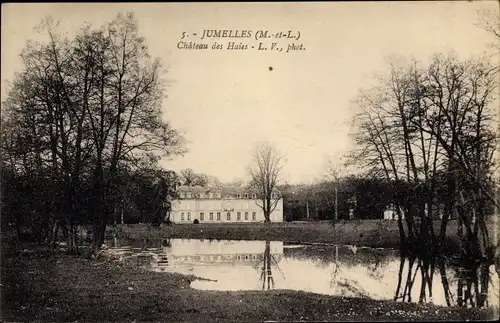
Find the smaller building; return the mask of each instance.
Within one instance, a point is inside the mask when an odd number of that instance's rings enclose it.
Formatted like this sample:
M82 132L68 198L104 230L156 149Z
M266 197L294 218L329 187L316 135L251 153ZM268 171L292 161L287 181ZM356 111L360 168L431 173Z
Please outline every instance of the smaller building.
M395 208L391 203L384 212L383 217L384 215L384 219L389 220L398 220L398 214L395 209ZM442 219L444 211L444 205L440 204L438 205L433 205L432 210L432 218L437 220L438 219ZM400 212L402 215L402 219L406 218L405 217L405 213L404 210L400 207ZM426 217L428 214L428 208L426 203L425 208L424 212ZM416 220L419 217L415 217Z
M398 220L399 218L398 213L395 208L394 205L390 204L384 212L383 215L385 220ZM406 218L405 217L405 215L404 211L400 206L400 214L402 215L402 219Z

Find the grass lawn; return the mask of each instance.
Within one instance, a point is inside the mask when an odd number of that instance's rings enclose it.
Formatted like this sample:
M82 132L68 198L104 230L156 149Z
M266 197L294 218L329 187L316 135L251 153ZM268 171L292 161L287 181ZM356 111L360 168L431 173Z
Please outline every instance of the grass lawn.
M361 221L354 220L337 223L335 230L329 222L289 222L265 224L261 223L233 224L176 224L159 228L150 228L146 225L119 225L118 230L126 236L140 238L147 237L152 238L157 237L209 239L248 240L266 240L266 239L298 243L326 243L349 244L373 247L398 248L400 243L399 233L396 221L365 220ZM456 222L451 221L448 226L448 233L451 237L456 231ZM435 228L439 230L439 222L435 221Z
M110 321L119 322L160 321L165 322L184 321L207 322L264 321L269 320L292 321L386 321L469 320L492 319L494 314L492 310L449 308L355 298L338 297L291 291L236 292L199 291L190 288L189 283L195 278L177 274L157 273L123 265L105 260L93 261L60 253L41 252L25 253L2 252L2 321L59 322L80 321L95 322Z

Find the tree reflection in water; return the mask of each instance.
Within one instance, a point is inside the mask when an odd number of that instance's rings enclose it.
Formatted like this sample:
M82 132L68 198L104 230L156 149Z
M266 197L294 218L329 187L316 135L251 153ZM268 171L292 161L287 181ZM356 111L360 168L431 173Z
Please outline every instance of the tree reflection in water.
M331 288L335 288L337 286L338 282L339 265L338 258L338 246L335 246L335 259L333 263L333 267L330 280L330 286Z
M456 269L458 281L457 284L457 296L456 305L463 307L483 307L488 306L488 291L490 280L489 266L485 263L468 261L464 264L459 263Z
M374 250L374 252L375 260L373 264L370 263L367 267L368 267L368 275L378 280L382 280L383 279L383 275L384 273L382 268L383 261L385 257L383 253L378 250Z
M364 298L368 297L368 293L360 284L357 280L350 279L341 274L341 268L339 260L339 247L335 244L334 251L335 249L335 254L332 271L331 270L330 287L331 289L335 290L339 288L340 295L345 296L352 296ZM348 248L356 255L356 248Z
M261 264L261 271L259 280L262 284L262 290L266 290L266 282L267 284L267 290L274 289L275 285L274 278L272 272L272 266L274 265L278 270L284 279L284 275L277 262L275 258L271 253L270 240L266 240L264 253L262 259L257 263L253 267L257 269Z
M464 259L456 258L450 261L443 257L430 258L428 259L411 255L401 256L396 290L394 300L400 300L404 302L412 302L412 291L416 288L420 288L419 298L418 299L419 303L432 302L433 293L433 277L436 267L439 271L440 277L445 299L447 306L474 307L481 307L488 306L488 288L491 282L489 267L487 262L474 261L470 259ZM456 286L456 294L453 293L447 273L447 268L451 269L455 272ZM421 282L419 287L414 284L417 276ZM404 274L405 266L407 270L406 275Z
M434 273L435 263L434 259L429 259L424 257L420 258L412 255L405 256L403 255L400 259L400 265L398 275L398 282L395 293L394 300L400 299L404 302L412 302L412 292L417 274L420 274L421 281L420 290L419 303L425 303L427 298L426 290L428 290L429 301L432 302L432 282ZM447 303L449 303L449 289L445 271L442 277L443 286L445 286L445 292ZM408 269L406 277L406 282L403 290L402 286L404 270L406 262L408 262Z

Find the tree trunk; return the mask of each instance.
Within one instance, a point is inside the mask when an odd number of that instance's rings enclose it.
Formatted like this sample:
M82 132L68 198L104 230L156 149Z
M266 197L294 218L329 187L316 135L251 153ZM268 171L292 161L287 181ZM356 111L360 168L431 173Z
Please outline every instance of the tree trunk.
M271 260L270 241L268 240L265 245L265 249L263 262L262 273L263 283L262 288L264 291L266 283L267 281L267 289L270 290L272 285L274 289L274 279L272 275Z
M270 215L269 204L266 207L265 211L264 209L264 216L265 218L264 223L271 223Z
M400 261L400 265L398 273L398 282L394 298L394 300L397 300L399 297L399 293L401 288L403 269L404 271L404 266L406 259L406 257L402 255L401 254ZM404 296L403 297L404 299Z
M59 229L59 225L58 221L55 221L53 229L52 239L51 244L53 246L51 246L53 250L55 249L57 244L57 240Z
M75 242L74 235L74 225L73 227L71 216L68 230L67 241L67 253L72 254L73 254L75 249L74 242Z
M445 297L446 302L448 307L451 306L450 295L450 289L448 280L446 275L445 264L443 257L438 259L438 264L441 276L441 279L444 291Z

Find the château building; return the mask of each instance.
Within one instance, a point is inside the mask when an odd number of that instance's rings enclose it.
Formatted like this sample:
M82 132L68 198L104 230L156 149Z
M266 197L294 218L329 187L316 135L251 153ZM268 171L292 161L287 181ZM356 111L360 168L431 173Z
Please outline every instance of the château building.
M177 190L178 198L171 202L170 219L173 223L193 223L196 219L200 223L248 223L265 222L264 214L261 207L262 201L259 197L259 193L255 190L243 188L229 188L225 189L209 188L198 186L180 186ZM276 202L276 206L270 216L271 222L283 222L283 200L277 191L271 195L273 199L272 203Z

